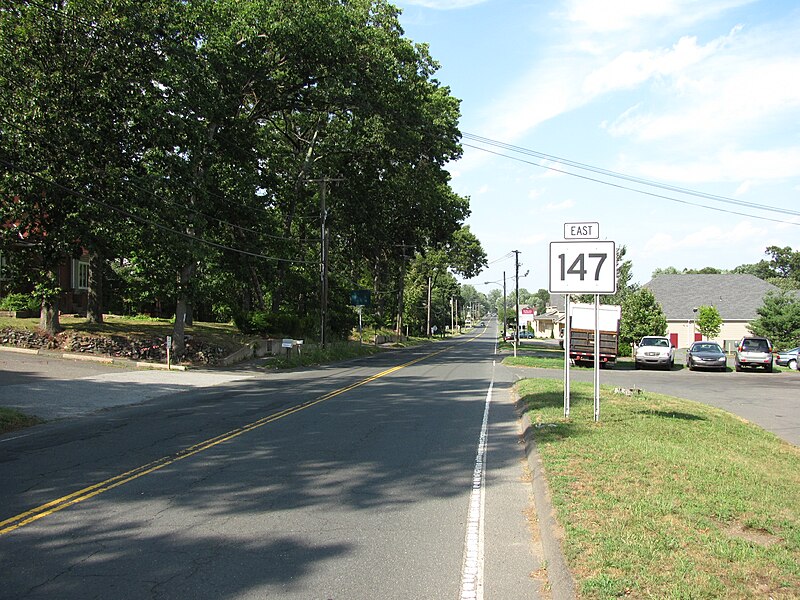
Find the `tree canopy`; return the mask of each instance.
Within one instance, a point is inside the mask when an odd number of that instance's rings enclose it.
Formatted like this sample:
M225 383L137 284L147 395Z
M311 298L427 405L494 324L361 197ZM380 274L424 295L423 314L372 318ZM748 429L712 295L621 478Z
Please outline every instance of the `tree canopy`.
M800 298L794 291L782 290L778 292L771 292L766 295L762 306L757 309L758 317L747 326L753 335L768 337L777 349L787 349L800 345Z
M627 296L621 306L620 343L631 344L639 341L642 337L650 335L665 335L667 328L667 321L662 308L649 288L642 287Z
M721 326L723 322L717 307L704 305L698 308L696 322L696 326L700 333L708 339L712 339L718 336L721 330Z
M307 0L198 0L187 3L164 0L61 0L55 3L21 2L0 8L0 85L5 91L0 100L0 197L6 217L0 242L8 250L30 241L28 254L15 250L15 260L27 260L27 273L41 294L44 309L57 316L56 265L82 248L98 258L93 267L110 281L104 298L107 309L175 313L177 343L183 343L182 326L195 315L223 319L255 309L289 317L287 326L313 334L323 300L319 272L324 258L329 279L328 300L332 307L331 328L341 333L348 327L347 299L350 289L372 289L377 320L404 311L403 293L413 260L471 278L487 263L481 244L463 224L469 213L469 200L452 192L444 165L460 156L459 103L434 77L438 67L425 46L405 39L396 8L384 0ZM437 279L449 294L454 283L443 275Z

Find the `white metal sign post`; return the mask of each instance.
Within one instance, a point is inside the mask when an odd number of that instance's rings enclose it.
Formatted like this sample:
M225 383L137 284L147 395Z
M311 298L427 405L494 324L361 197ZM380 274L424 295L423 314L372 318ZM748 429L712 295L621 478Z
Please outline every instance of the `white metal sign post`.
M570 376L569 359L570 337L570 297L567 293L565 296L565 324L563 340L564 358L564 416L567 420L570 415Z
M549 292L566 294L565 310L566 316L564 343L565 366L564 371L564 410L565 418L569 418L569 394L570 310L569 294L594 294L595 308L594 353L594 420L599 422L599 355L600 349L599 314L599 294L614 294L616 290L616 251L615 242L592 239L585 239L577 241L550 242ZM596 223L566 223L564 227L564 236L576 238L598 238L600 226Z

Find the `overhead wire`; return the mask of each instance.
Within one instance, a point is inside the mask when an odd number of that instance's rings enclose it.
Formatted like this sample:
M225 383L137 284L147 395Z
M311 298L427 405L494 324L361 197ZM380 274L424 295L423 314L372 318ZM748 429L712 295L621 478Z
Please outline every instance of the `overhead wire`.
M278 262L294 264L318 264L315 262L298 259L288 259L261 254L232 247L199 237L190 233L173 229L148 218L142 217L124 209L111 205L85 193L73 189L41 176L0 157L0 164L23 174L72 196L103 207L131 219L169 233L219 249L253 257Z
M133 180L143 181L143 178L126 173L122 183L129 186L138 191L148 195L159 202L181 209L187 209L192 213L231 227L235 229L271 239L290 242L310 243L308 239L282 236L257 231L241 225L235 224L215 216L203 212L194 207L179 204L162 196L147 188L136 184ZM20 132L33 138L41 138L36 134L24 129L0 117L0 123L13 128ZM227 204L231 204L230 199L212 193L208 196L221 200ZM46 145L46 140L40 139L36 142L41 146ZM88 166L97 169L97 165L87 162ZM263 208L265 214L270 214ZM199 189L195 185L193 189ZM319 243L318 239L313 242Z
M653 197L719 212L783 224L800 226L800 221L796 222L762 216L710 206L648 191L580 174L531 161L494 151L478 146L461 142L462 145L498 156L568 175L607 186L634 192ZM800 213L788 213L791 214L796 214L800 215ZM771 208L768 210L775 210Z
M469 133L462 133L463 137L477 142L501 148L570 166L580 169L640 184L721 202L755 209L781 213L793 216L800 216L800 211L750 202L673 185L644 178L634 176L576 161L548 154ZM538 165L546 168L546 165Z
M512 258L513 252L508 252L508 253L502 256L491 261L487 262L487 266L490 265Z

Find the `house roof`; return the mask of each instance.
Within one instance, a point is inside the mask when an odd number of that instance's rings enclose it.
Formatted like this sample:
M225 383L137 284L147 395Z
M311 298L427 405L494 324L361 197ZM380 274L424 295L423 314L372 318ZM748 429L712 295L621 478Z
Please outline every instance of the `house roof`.
M565 310L566 301L565 300L566 296L563 294L551 294L550 301L547 305L557 308L562 314Z
M746 274L686 274L668 275L658 275L644 286L651 290L662 307L668 321L696 319L696 314L693 309L703 305L716 307L723 321L749 321L757 318L757 309L762 306L764 297L769 291L780 291L777 287L752 275Z

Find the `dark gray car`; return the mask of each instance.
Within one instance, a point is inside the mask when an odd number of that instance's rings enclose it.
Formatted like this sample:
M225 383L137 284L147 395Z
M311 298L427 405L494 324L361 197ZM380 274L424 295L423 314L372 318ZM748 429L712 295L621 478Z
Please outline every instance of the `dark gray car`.
M721 347L715 342L701 341L699 342L694 342L687 352L686 363L689 370L701 369L713 369L722 371L726 371L727 362L727 358Z

